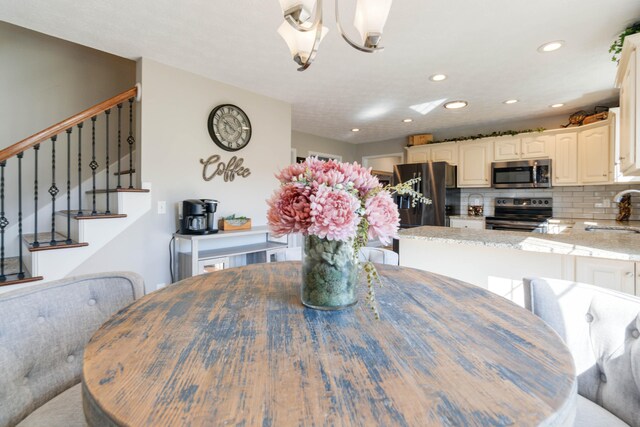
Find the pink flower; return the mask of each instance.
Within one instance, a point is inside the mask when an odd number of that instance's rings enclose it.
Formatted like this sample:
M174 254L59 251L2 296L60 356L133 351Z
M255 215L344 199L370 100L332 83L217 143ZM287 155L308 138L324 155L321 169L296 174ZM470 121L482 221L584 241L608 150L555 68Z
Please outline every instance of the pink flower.
M276 177L281 183L286 184L291 182L300 175L305 173L307 166L307 162L299 163L292 164L285 168L276 175Z
M371 168L364 168L356 162L352 164L346 163L341 164L341 169L345 176L346 182L351 182L358 191L360 196L364 196L373 189L380 186L379 179L371 174Z
M390 194L386 191L381 191L374 196L366 200L365 205L365 215L369 223L368 235L370 240L377 238L384 244L390 244L393 237L397 237L397 233L400 223L399 213L396 204Z
M312 223L308 231L311 234L330 240L334 240L343 241L355 237L358 225L361 219L355 212L361 207L358 198L346 191L337 189L323 185L319 187L316 194L311 196L311 218Z
M311 218L310 213L311 209L309 196L311 192L310 188L297 184L287 184L275 191L271 199L267 201L269 208L267 216L269 226L272 233L277 237L290 233L299 232L306 234L311 224Z

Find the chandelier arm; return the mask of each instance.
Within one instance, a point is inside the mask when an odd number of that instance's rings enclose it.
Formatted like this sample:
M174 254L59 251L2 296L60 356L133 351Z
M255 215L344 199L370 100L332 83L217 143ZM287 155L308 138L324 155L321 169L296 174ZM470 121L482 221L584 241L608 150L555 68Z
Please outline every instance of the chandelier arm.
M303 26L298 20L294 18L292 13L286 13L284 16L285 20L296 30L302 32L307 32L312 31L316 29L317 25L322 23L322 16L323 12L322 7L322 0L317 0L316 7L315 15L311 26Z
M384 49L384 47L368 47L359 44L351 40L348 36L344 31L340 23L339 6L339 0L335 0L335 9L336 23L338 30L345 41L351 46L357 50L368 53L374 53L380 51Z
M322 37L323 23L322 14L323 16L323 0L317 0L316 9L316 15L313 27L316 31L314 42L310 53L307 59L301 66L297 71L304 71L311 65L315 58L317 54L319 44Z

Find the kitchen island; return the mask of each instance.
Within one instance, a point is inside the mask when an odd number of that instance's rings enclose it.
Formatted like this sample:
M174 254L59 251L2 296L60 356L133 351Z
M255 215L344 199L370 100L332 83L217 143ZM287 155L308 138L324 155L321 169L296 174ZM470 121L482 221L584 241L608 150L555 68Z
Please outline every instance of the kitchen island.
M633 294L640 295L640 234L634 233L633 229L640 229L640 222L624 223L631 229L623 231L607 228L622 226L614 221L576 221L559 219L549 221L548 234L490 230L437 227L419 227L400 231L400 264L442 274L472 283L495 292L519 304L523 304L522 277L540 276L579 281Z

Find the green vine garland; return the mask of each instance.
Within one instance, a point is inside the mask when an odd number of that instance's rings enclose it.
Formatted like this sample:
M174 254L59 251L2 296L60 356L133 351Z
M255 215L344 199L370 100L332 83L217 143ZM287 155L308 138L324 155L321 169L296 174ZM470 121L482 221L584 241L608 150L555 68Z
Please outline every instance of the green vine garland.
M515 130L501 131L496 131L490 134L478 134L473 136L459 137L433 141L429 145L431 144L449 142L455 142L469 140L473 140L492 137L512 136L525 133L542 132L547 129L541 127L539 128L514 131Z
M640 32L640 20L624 30L613 43L610 47L609 53L615 53L612 57L612 62L619 62L618 56L622 50L624 41L627 36L635 34Z

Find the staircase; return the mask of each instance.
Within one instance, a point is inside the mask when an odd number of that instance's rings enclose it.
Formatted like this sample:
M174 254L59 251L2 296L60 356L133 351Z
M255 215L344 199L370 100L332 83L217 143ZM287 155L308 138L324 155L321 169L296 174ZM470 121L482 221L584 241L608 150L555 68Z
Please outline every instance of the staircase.
M53 280L65 277L146 213L151 207L150 190L135 186L134 175L135 140L134 135L134 112L136 97L139 102L140 86L136 86L8 147L0 152L0 292L14 288L22 283Z

